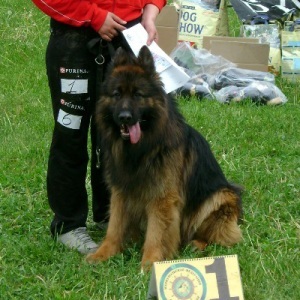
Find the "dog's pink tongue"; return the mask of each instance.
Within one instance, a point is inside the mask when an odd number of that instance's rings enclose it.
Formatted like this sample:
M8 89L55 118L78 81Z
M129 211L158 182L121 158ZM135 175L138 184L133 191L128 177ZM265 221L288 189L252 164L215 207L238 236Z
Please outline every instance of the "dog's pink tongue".
M139 122L137 122L137 123L131 126L128 126L128 128L130 136L130 140L132 144L136 144L140 139L141 135L141 132Z

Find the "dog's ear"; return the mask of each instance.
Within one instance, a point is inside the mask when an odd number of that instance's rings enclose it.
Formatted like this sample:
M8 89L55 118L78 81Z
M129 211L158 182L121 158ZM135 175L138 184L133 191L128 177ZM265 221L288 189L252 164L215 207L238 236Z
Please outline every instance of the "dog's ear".
M116 51L114 56L113 59L113 65L115 66L124 65L132 62L132 54L127 51L121 47L119 47Z
M138 58L138 62L143 68L145 70L149 73L151 74L155 74L156 72L154 60L152 55L148 47L144 45L140 50L139 53Z

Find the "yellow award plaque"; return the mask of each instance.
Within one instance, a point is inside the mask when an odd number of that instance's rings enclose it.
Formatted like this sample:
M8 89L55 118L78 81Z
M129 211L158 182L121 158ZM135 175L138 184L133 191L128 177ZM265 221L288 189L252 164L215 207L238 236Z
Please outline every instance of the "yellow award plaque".
M237 255L230 255L228 256L210 257L195 259L189 259L158 262L154 263L150 280L147 299L172 300L242 300L244 299L240 272Z

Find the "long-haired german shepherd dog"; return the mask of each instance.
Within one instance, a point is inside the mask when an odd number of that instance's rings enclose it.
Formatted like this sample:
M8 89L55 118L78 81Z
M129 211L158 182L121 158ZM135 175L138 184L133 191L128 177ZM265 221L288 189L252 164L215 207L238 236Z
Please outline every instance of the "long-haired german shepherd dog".
M143 248L142 268L149 268L153 262L172 258L180 246L192 243L201 250L209 243L217 243L228 247L240 241L242 236L238 223L241 216L241 189L227 181L208 144L204 137L186 123L175 102L164 90L163 85L156 71L152 55L147 47L143 45L137 58L120 48L117 50L103 86L102 95L96 107L96 121L101 137L101 149L104 159L106 181L111 193L110 216L106 237L96 252L88 256L87 260L91 262L103 261L123 250L125 240L141 230L145 231L145 240Z

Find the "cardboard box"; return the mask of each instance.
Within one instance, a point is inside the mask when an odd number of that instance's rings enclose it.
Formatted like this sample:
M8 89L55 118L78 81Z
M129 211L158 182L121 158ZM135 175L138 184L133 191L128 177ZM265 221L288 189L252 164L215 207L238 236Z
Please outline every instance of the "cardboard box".
M250 38L236 37L218 36L204 36L203 41L203 48L204 48L210 51L211 49L211 42L214 41L218 41L235 42L258 43L259 41L259 39L255 38Z
M169 55L176 46L178 42L178 29L179 15L174 5L166 5L161 11L156 20L156 25L158 32L159 36L158 45Z
M241 36L248 38L258 38L261 43L270 43L269 62L269 72L273 73L276 76L280 74L281 59L280 38L280 33L279 35L280 29L278 24L249 24L241 26Z
M234 63L240 68L254 70L259 71L268 72L268 64L270 48L270 44L265 44L259 43L258 39L236 37L227 37L207 36L203 36L203 48L207 49L214 55L221 56L230 61Z

